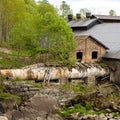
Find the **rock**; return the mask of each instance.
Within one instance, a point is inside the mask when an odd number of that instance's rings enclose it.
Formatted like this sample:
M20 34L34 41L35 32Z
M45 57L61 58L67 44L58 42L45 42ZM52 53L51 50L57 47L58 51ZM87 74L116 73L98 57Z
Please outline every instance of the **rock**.
M1 102L0 104L0 113L5 113L5 109L2 104Z
M0 116L0 120L7 120L9 119L5 116Z
M57 115L56 114L58 111L57 107L58 105L56 99L54 97L47 95L43 95L40 93L38 93L32 97L29 101L30 102L26 102L25 106L21 107L20 108L20 112L19 110L15 110L8 114L10 114L13 116L8 120L46 120L44 119L51 120L62 120L61 117L60 117Z
M41 93L37 93L32 99L31 97L29 104L28 102L28 106L25 107L29 107L29 106L38 111L44 111L48 113L54 112L55 110L55 106L57 106L57 102L56 99L50 96L46 95L42 95Z
M99 120L107 120L107 118L103 113L99 115Z
M71 114L70 118L73 120L78 120L79 116L80 118L80 113L79 112Z

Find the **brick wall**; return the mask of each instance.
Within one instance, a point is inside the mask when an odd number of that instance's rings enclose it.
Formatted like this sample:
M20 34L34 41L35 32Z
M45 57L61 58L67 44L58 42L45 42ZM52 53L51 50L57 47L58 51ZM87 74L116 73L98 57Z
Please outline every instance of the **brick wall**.
M100 60L102 56L106 53L106 48L105 48L100 44L93 39L89 36L84 36L86 35L82 36L75 36L75 38L77 42L77 46L74 53L74 57L76 57L76 55L78 52L82 52L82 58L81 62L95 62ZM92 58L92 52L97 52L97 58Z

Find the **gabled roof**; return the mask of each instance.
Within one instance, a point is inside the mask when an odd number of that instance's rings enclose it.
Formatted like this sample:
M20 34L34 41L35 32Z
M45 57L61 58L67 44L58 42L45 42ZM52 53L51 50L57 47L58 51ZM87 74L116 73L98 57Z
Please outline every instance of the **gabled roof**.
M99 22L98 19L94 18L95 19L91 19L77 20L73 20L68 22L68 23L72 29L86 30L90 28L96 24L100 23Z
M74 30L74 34L77 35L90 35L95 38L110 49L110 50L114 51L116 50L120 50L120 23L101 23L103 24L98 24L93 27L92 28L88 30L83 30L85 31L81 30Z
M96 41L98 44L102 45L105 49L109 49L109 48L97 39L94 37L90 35L89 36L89 37Z
M120 50L116 51L110 51L106 53L103 57L104 58L116 59L120 59Z
M120 16L116 16L104 15L92 15L93 18L104 19L109 19L116 20L120 20Z
M100 24L96 24L94 25L89 29L84 30L82 29L73 29L71 25L71 29L72 28L75 35L86 35L91 36L97 40L95 41L97 41L103 45L107 48L109 48L109 50L105 57L108 58L113 58L120 59L120 22L114 22L114 20L116 20L120 21L120 16L110 16L99 15L95 16L98 18L96 18L97 20L102 19L110 19L113 21L105 22L104 21ZM94 21L93 17L91 20L93 19L93 21Z
M120 22L120 16L116 16L104 15L92 15L91 18L96 18L105 22L107 21L108 23L108 21L115 22Z

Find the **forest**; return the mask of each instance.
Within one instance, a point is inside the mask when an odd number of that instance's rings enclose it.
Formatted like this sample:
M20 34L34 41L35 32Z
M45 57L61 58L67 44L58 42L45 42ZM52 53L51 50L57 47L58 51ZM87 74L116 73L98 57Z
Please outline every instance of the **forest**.
M75 42L73 33L66 21L59 13L59 11L47 1L45 0L39 2L35 2L35 0L0 0L0 44L9 46L10 48L11 49L15 51L19 54L23 54L33 58L39 57L40 60L45 62L47 61L68 63L68 62L74 60L71 56L76 44Z

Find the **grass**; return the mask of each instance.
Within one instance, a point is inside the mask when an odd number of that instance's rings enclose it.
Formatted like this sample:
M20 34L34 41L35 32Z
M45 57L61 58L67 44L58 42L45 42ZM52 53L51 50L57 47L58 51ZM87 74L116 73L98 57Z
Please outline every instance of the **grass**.
M17 104L20 104L21 102L21 98L20 97L9 93L4 93L4 92L0 94L0 100L2 100L3 101L12 99L16 101Z
M7 69L5 68L9 69L14 68L19 68L25 66L26 64L22 59L20 56L15 56L11 54L3 53L0 52L0 58L1 56L0 63L0 69Z
M65 119L65 118L69 117L72 113L78 113L79 112L81 116L89 114L98 114L98 112L96 112L93 110L93 106L89 104L85 106L79 105L81 104L77 104L72 107L70 108L63 107L62 109L62 112L59 113L60 116Z
M40 89L44 88L42 87L44 86L40 83L36 83L32 81L25 81L25 84L28 84Z
M69 84L65 84L61 86L62 89L70 91L73 91L77 93L86 93L95 89L97 87L93 86L88 86L84 84L80 83L76 83L76 85L74 82L74 85Z

